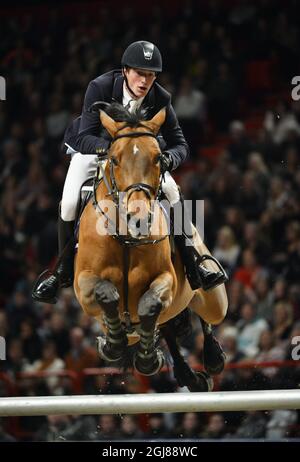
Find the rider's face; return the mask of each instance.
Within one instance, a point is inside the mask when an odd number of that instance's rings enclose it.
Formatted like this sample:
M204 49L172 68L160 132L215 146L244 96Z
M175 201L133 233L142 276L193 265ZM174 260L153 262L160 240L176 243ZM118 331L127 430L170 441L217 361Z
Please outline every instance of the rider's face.
M127 78L128 86L138 98L145 97L149 91L153 83L156 78L155 72L145 70L141 69L136 69L131 68L123 70Z

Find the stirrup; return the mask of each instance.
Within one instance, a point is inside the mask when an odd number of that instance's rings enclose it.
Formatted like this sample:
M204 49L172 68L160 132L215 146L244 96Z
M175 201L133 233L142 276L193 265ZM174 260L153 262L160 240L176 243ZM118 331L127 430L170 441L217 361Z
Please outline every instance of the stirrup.
M211 260L218 266L219 270L223 273L224 279L223 283L227 282L229 279L229 278L225 270L221 264L216 258L211 255L206 254L200 255L196 250L196 259L198 266L206 260Z

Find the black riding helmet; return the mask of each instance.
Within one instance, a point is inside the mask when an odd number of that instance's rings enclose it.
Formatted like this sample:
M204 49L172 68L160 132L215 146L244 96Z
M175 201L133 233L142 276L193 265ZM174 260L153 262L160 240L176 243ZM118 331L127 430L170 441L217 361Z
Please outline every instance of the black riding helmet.
M161 54L158 48L153 43L146 41L137 41L129 45L124 52L122 57L121 64L124 67L137 68L144 69L155 72L162 72L162 59Z

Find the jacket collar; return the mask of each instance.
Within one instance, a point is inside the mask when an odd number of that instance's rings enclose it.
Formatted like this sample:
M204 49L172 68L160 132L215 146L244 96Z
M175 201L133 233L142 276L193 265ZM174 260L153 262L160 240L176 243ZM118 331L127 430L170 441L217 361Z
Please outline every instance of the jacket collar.
M147 111L147 116L148 118L151 114L152 115L155 103L154 90L154 88L155 82L152 87L144 99L142 105L142 107L146 109Z
M119 74L114 80L112 95L112 102L116 101L122 104L123 92L123 85L124 79L122 75L123 74Z

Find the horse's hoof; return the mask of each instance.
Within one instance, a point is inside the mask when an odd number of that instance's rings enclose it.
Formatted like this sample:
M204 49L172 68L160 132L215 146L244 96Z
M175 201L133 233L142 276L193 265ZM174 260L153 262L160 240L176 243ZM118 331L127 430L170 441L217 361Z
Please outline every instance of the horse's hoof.
M213 375L218 375L224 370L226 358L226 355L217 339L213 335L209 335L204 338L203 359L203 363L204 367L208 374Z
M107 342L106 338L100 336L96 338L98 352L101 358L108 362L116 362L122 359L124 353L117 351L114 352L112 349L111 350L108 343Z
M138 351L135 355L133 361L133 365L137 372L141 374L141 375L150 376L154 375L154 374L158 373L163 366L165 361L164 355L161 349L159 348L155 349L156 354L156 358L153 358L151 354L150 358L141 357Z
M212 378L205 372L195 372L195 380L193 384L192 382L188 385L187 386L190 392L208 392L212 391L214 386L214 382Z

